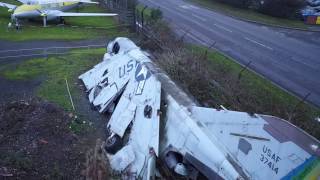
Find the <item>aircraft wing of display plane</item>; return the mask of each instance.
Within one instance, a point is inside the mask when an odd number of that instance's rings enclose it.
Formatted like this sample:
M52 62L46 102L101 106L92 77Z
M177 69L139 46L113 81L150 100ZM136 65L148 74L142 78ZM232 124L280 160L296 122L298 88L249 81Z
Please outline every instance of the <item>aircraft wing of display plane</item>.
M99 111L112 113L111 117L106 126L107 139L105 143L105 149L111 166L113 170L122 174L123 178L152 179L156 176L173 178L186 177L192 179L202 178L215 179L318 179L320 174L320 157L319 141L285 120L272 116L233 111L200 107L188 96L160 69L149 59L148 55L127 38L117 38L108 44L107 52L104 56L103 61L95 66L90 70L79 76L87 89L89 100Z
M118 14L110 13L84 13L68 12L64 12L79 6L82 4L98 4L98 2L87 0L66 0L44 1L40 0L38 1L19 1L23 3L22 5L14 5L6 3L0 2L0 6L7 8L9 12L12 12L11 17L12 21L16 21L17 22L21 19L37 19L41 18L43 21L43 26L46 26L48 20L61 20L65 17L86 16L115 16Z
M6 3L0 2L0 7L4 7L10 9L14 9L18 6L10 4Z

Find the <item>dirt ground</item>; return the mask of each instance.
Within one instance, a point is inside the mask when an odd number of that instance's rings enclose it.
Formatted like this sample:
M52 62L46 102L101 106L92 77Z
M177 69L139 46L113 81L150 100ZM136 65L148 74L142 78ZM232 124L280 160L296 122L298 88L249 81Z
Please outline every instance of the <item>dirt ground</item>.
M2 90L0 94L0 180L5 179L90 179L94 180L105 179L111 176L108 167L107 162L101 150L102 141L105 137L104 132L104 125L109 116L102 115L91 109L90 105L87 101L85 91L78 81L81 91L80 97L76 98L76 108L80 113L77 114L78 118L92 124L90 128L83 132L75 134L70 128L71 122L75 120L75 115L67 112L62 108L52 103L34 97L35 91L45 79L40 77L32 80L10 80L0 77L0 86Z
M72 121L74 117L55 105L38 99L14 101L0 106L0 179L4 178L9 179L100 179L107 178L109 174L100 149L101 141L92 139L84 138L79 135L74 134L69 128L68 124ZM96 147L89 145L97 143Z

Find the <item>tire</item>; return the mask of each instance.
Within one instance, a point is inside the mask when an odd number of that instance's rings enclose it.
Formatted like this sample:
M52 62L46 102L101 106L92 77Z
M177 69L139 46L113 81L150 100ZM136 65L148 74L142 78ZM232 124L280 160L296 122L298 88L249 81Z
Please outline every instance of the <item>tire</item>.
M121 147L122 145L122 141L120 136L116 135L112 136L111 138L109 137L107 137L107 139L105 143L105 147L104 147L107 152L111 154L115 154Z

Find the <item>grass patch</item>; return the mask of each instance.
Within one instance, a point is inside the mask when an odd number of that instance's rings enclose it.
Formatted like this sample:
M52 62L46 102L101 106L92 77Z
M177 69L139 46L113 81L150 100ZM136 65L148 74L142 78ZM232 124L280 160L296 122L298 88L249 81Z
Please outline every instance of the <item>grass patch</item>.
M1 73L5 78L13 80L20 80L31 79L35 78L39 76L45 76L46 80L42 83L37 91L37 95L42 98L46 99L57 104L61 106L68 111L72 111L72 107L69 100L68 93L66 87L65 78L67 78L70 89L72 95L75 100L80 93L79 88L77 84L78 80L77 78L80 73L83 72L99 62L104 54L105 50L103 47L98 49L82 50L73 50L70 54L61 56L51 56L47 58L39 58L26 61L11 68L1 72Z
M22 30L18 32L14 29L10 29L8 32L7 26L10 20L11 15L6 8L0 7L0 39L15 41L38 40L73 40L90 39L98 37L107 37L122 36L126 35L126 31L121 31L117 28L112 28L118 24L113 17L65 17L66 26L55 26L58 24L55 22L48 22L48 27L42 27L42 21L32 22L24 22L23 25ZM104 8L94 5L87 5L89 6L80 7L78 12L105 12ZM86 28L83 27L99 27L106 28L108 29ZM70 26L81 26L76 29ZM76 12L78 10L73 8L72 12Z
M274 17L270 16L248 9L237 8L223 3L217 2L213 0L188 0L190 1L203 6L214 10L215 11L225 14L245 19L253 21L255 21L267 24L279 26L283 26L295 28L307 29L312 26L309 26L303 23L303 21L296 20L292 20L281 18Z
M67 24L77 26L82 26L101 27L111 27L117 25L113 18L111 17L66 17L65 20ZM83 12L90 13L107 13L106 10L96 5L88 5L90 6L85 6L78 8L78 11L80 13L85 13ZM69 11L72 12L76 12L77 10L77 9L73 9ZM112 30L115 31L115 29Z
M105 50L104 48L100 48L96 49L80 49L71 51L69 55L51 56L47 58L38 58L29 60L1 71L0 74L6 78L12 80L22 80L38 78L40 76L46 77L39 87L36 91L37 96L57 104L62 107L71 114L74 118L74 120L70 122L69 127L74 133L79 134L89 131L92 127L90 122L83 116L82 112L73 112L72 106L70 102L65 80L67 79L71 94L76 107L78 102L81 103L81 94L78 82L78 76L82 73L96 64L100 62Z
M233 60L214 50L209 50L205 47L191 46L191 50L197 53L206 54L211 78L215 80L217 85L214 86L211 94L212 98L230 109L255 113L268 114L280 117L287 120L303 129L317 138L320 139L319 125L316 121L315 118L320 116L320 109L309 104L302 102L294 96L276 86L269 81L248 70L244 70L244 68ZM218 88L219 90L214 90Z

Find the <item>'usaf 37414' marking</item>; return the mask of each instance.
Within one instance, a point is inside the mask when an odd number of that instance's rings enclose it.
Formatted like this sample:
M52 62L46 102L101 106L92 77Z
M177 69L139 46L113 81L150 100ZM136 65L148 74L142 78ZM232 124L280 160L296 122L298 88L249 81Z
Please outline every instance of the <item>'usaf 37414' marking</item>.
M276 153L266 146L264 144L263 149L263 150L261 154L260 161L267 165L271 170L277 174L278 174L279 170L278 163L281 159Z

